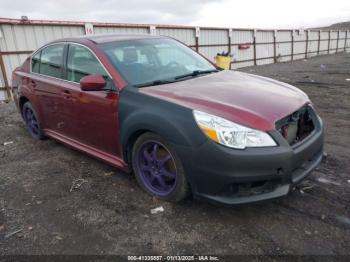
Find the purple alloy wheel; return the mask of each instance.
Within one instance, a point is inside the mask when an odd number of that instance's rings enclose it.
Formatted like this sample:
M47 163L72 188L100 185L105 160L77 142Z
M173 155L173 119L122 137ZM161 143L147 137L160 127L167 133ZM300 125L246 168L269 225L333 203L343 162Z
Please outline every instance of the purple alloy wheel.
M25 107L23 115L28 129L34 136L38 136L39 134L39 125L35 115L33 111L30 107Z
M137 157L137 168L141 179L146 188L152 193L157 196L166 196L170 194L174 189L176 184L176 180L177 174L175 162L171 153L167 150L165 146L158 142L154 141L147 141L140 147L136 155Z

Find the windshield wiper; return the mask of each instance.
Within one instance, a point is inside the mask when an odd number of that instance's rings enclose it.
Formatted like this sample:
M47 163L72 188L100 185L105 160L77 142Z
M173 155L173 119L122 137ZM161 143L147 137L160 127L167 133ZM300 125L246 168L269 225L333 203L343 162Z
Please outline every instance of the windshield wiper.
M165 84L174 82L174 80L155 80L153 81L140 84L133 85L136 87L143 87L152 86Z
M144 83L133 85L136 87L145 87L159 85L171 83L176 82L180 79L192 76L197 76L203 74L207 74L212 73L220 71L216 69L212 69L210 70L195 70L190 73L187 73L176 77L172 79L158 80L156 80Z
M175 77L176 81L178 79L180 79L192 76L192 77L197 76L203 74L207 74L212 73L220 71L216 69L212 69L210 70L195 70L189 73L188 73Z

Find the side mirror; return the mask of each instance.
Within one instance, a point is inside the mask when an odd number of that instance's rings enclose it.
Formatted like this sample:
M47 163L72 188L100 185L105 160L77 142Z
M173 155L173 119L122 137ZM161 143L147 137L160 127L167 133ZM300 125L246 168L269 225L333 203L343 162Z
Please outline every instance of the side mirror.
M80 86L83 91L99 91L103 90L106 85L106 81L105 80L101 75L94 74L86 76L80 79Z

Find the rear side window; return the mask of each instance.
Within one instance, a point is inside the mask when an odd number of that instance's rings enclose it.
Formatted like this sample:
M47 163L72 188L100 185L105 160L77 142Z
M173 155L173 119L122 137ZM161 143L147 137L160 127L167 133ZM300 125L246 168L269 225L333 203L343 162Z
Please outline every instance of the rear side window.
M58 78L62 78L62 72L63 74L62 66L63 68L63 63L64 45L62 44L57 44L55 45L51 45L43 49L41 52L39 71L39 73L45 75L54 77ZM33 64L32 67L33 72L35 72L33 69Z
M39 73L40 65L40 61L41 51L37 53L32 57L32 72L37 73Z
M92 52L83 46L71 44L69 46L67 66L67 80L79 83L81 78L88 75L94 74L98 74L103 76L107 81L108 75L104 68Z

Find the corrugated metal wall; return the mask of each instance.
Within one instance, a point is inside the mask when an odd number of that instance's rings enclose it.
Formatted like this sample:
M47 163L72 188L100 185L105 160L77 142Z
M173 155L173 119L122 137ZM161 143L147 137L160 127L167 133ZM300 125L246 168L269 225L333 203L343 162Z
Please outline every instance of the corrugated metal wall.
M202 28L198 31L195 27L157 26L145 25L111 24L93 23L94 34L117 33L144 34L149 33L173 37L183 42L207 57L214 62L217 53L230 52L233 56L232 69L241 67L302 59L313 56L350 50L350 33L345 31L320 31L270 30L237 29L219 28ZM59 38L77 36L85 34L85 22L34 21L24 22L20 20L10 19L0 19L0 100L7 100L6 83L10 84L11 72L24 61L30 53L46 43Z
M212 61L214 61L217 54L217 53L228 52L229 45L228 38L228 31L226 30L203 29L201 30L200 31L200 35L198 40L199 46L199 52L204 55Z
M276 33L276 39L277 45L276 43L277 49L276 47L277 51L276 57L277 55L277 61L280 62L290 61L291 60L292 42L292 31L282 31Z
M114 33L123 34L147 34L149 33L149 29L146 27L129 27L125 28L115 27L108 27L105 26L101 27L95 27L94 29L94 33L97 34L110 34Z
M233 63L231 68L235 69L240 67L253 66L254 64L254 49L253 45L254 39L254 30L249 30L244 31L232 31L231 40L231 53L235 62L236 63ZM249 45L249 48L245 49L240 49L240 44L245 44Z
M59 38L82 35L84 34L84 28L77 26L51 26L47 25L39 26L17 25L3 24L0 27L3 36L0 40L0 51L6 53L2 56L4 61L6 74L8 78L11 76L11 72L25 60L29 55L21 52L28 51L28 54L44 44Z
M294 42L293 50L294 54L293 55L293 59L297 60L306 58L306 48L307 42L306 42L308 35L309 32L301 31L298 30L293 32Z
M307 57L310 57L318 55L317 51L318 53L319 48L321 48L321 45L323 41L319 40L320 36L320 32L310 31L312 32L308 32L308 45L307 49L308 53ZM326 50L328 50L327 48ZM319 53L320 55L320 52Z
M275 62L274 61L274 32L272 31L258 31L255 33L256 49L256 55L257 65L267 64Z
M194 46L196 42L195 31L194 29L176 28L157 28L157 34L160 35L164 35L172 37L190 46Z

